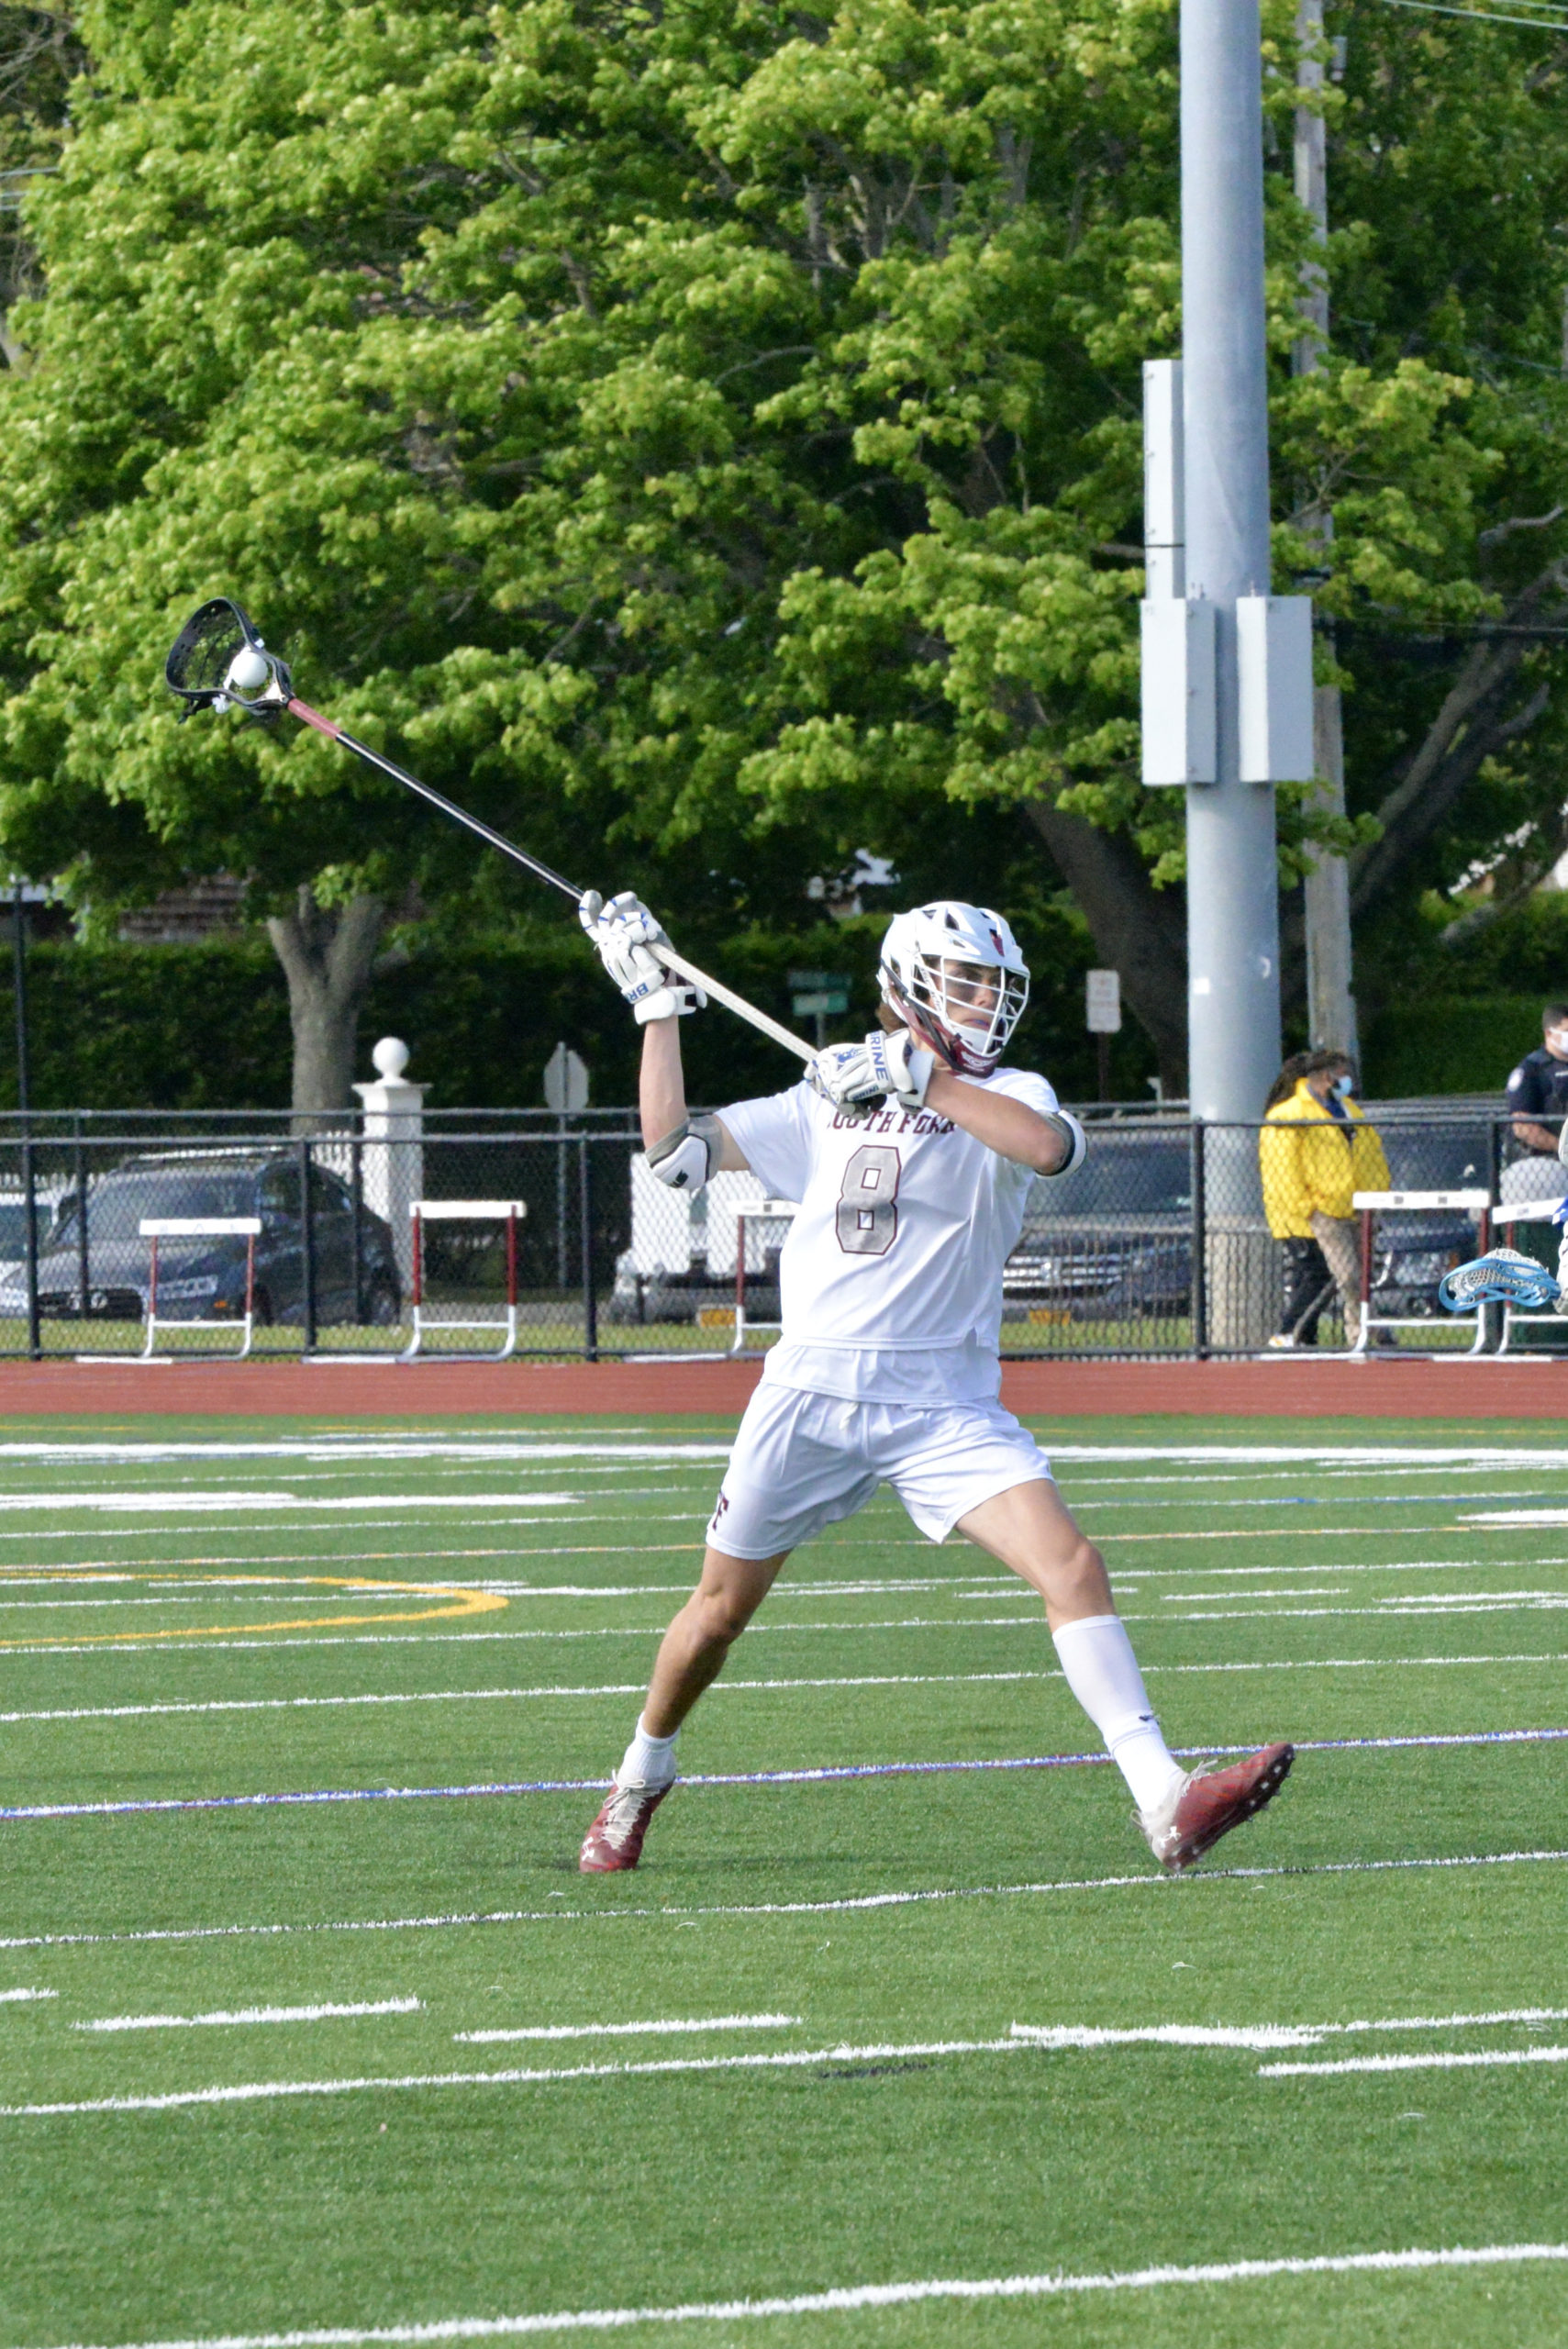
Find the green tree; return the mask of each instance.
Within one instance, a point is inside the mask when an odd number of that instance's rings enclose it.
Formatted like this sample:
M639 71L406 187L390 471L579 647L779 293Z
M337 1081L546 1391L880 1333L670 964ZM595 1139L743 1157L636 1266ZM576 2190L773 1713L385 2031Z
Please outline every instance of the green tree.
M32 871L60 871L98 918L183 871L242 872L291 971L299 1108L341 1101L357 1003L395 923L430 906L471 925L528 902L413 807L308 734L172 723L157 675L172 630L202 596L235 592L294 660L303 692L571 870L646 880L695 924L797 913L803 882L872 841L921 890L971 880L967 852L1025 898L1068 887L1173 1076L1184 1048L1180 801L1136 781L1140 362L1178 340L1174 21L1163 0L853 0L813 13L756 0L331 7L317 0L93 0L55 175L29 181L25 217L42 290L10 320L19 362L0 382L0 846ZM1305 524L1329 506L1356 806L1372 814L1358 883L1369 908L1459 866L1544 810L1555 760L1555 640L1536 633L1557 596L1556 479L1564 142L1551 37L1406 17L1357 2L1333 124L1335 351L1311 380L1286 373L1305 228L1281 161L1269 177L1280 579L1320 559ZM1270 125L1287 150L1294 58L1288 8L1269 0ZM1530 190L1492 203L1503 159L1518 155ZM1300 836L1299 795L1284 795L1284 875Z

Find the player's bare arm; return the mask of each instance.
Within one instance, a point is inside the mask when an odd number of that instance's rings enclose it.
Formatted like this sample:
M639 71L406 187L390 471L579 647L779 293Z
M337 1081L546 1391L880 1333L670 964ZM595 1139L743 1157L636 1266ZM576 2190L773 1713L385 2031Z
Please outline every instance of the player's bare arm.
M1048 1177L1062 1173L1075 1147L1062 1114L1048 1119L1018 1100L988 1093L973 1083L942 1069L934 1069L927 1084L924 1105L946 1118L1006 1159Z
M639 1085L639 1112L644 1148L651 1154L673 1135L680 1134L689 1126L678 1018L673 1013L645 1024ZM712 1121L717 1132L717 1144L709 1171L745 1171L748 1163L719 1119Z

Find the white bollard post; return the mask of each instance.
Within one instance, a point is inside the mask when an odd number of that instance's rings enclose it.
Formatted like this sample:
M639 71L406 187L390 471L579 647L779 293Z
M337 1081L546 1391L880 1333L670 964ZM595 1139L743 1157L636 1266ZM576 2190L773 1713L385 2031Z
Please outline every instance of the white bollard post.
M406 1294L412 1276L413 1252L410 1204L423 1196L423 1099L428 1086L404 1079L410 1050L402 1040L389 1036L377 1041L372 1055L378 1080L353 1085L362 1103L362 1178L364 1205L390 1225L393 1243Z

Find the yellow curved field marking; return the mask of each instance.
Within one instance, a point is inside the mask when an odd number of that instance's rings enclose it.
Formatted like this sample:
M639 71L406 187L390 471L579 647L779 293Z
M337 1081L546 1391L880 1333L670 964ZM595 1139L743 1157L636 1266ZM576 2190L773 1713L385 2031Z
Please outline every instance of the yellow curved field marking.
M276 1620L260 1623L177 1627L165 1630L0 1639L0 1652L131 1643L340 1627L361 1623L407 1622L463 1617L504 1609L509 1603L506 1596L462 1586L393 1582L375 1578L274 1575L207 1576L200 1577L206 1586L216 1581L269 1585L302 1583L343 1590L405 1594L441 1598L456 1602L417 1610L382 1611ZM131 1573L127 1580L170 1580L167 1568L155 1573ZM179 1604L177 1593L170 1593L171 1604Z

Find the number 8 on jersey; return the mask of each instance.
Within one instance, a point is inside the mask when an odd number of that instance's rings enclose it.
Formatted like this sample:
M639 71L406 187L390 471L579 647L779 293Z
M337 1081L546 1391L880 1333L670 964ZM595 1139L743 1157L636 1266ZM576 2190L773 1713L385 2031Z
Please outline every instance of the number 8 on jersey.
M897 1195L902 1166L898 1152L890 1146L867 1144L858 1149L848 1158L835 1219L840 1246L846 1253L882 1256L891 1248L898 1230Z

